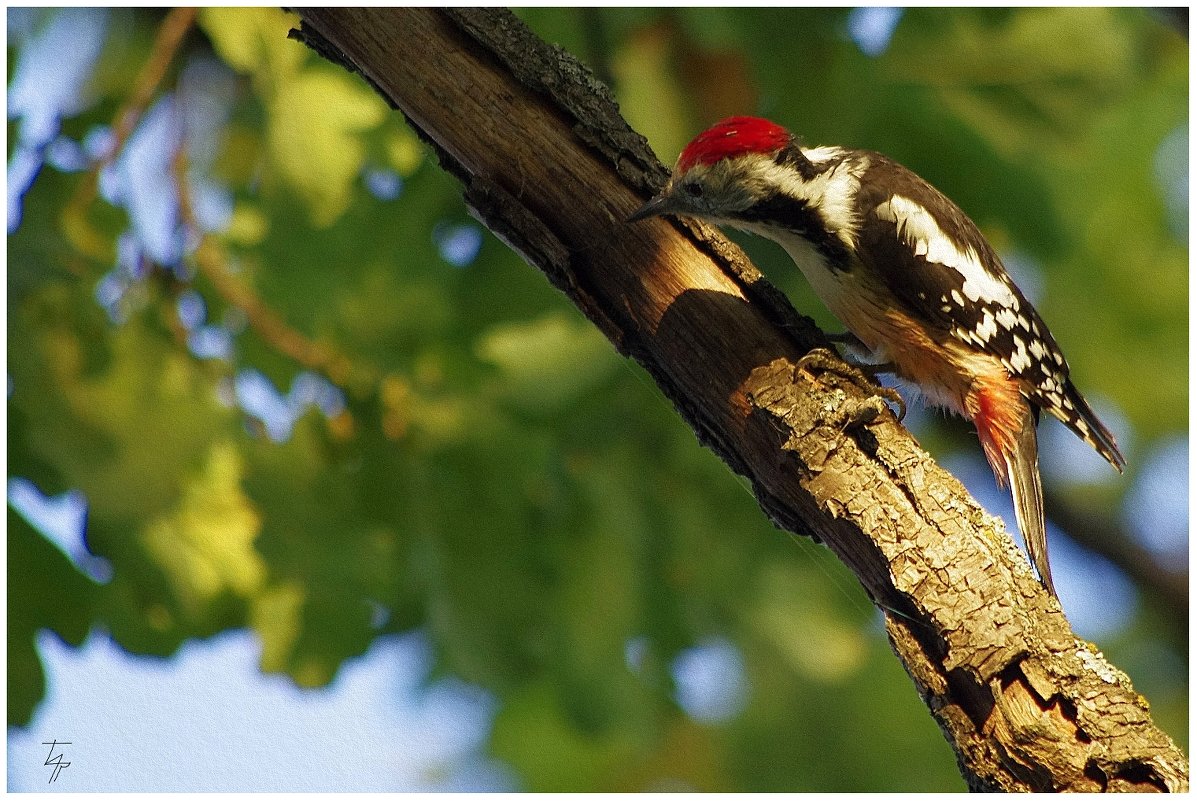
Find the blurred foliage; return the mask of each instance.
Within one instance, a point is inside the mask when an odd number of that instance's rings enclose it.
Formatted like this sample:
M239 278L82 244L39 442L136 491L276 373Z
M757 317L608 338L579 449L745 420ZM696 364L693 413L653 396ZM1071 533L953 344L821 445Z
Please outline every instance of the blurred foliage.
M192 244L178 264L142 264L115 305L96 302L103 282L118 272L131 212L84 189L95 174L44 167L22 200L23 219L8 242L9 475L30 478L47 496L77 488L89 501L85 546L112 565L111 581L91 579L9 507L9 724L27 723L44 691L33 633L48 627L72 644L101 627L134 653L169 655L185 640L248 625L263 641L262 668L319 687L381 634L425 627L436 645L439 669L491 689L501 702L489 745L530 790L961 790L954 757L887 646L875 615L849 574L822 548L775 532L742 482L699 445L639 368L625 362L538 273L469 220L457 186L424 152L400 119L360 81L285 38L293 19L276 10L203 10L157 93L175 92L188 64L219 58L232 86L211 158L186 150L193 172L228 188L229 218L200 240L186 204L177 212ZM1132 429L1130 464L1160 438L1187 435L1187 243L1158 175L1161 147L1169 135L1187 136L1187 42L1143 9L918 9L903 13L884 52L870 57L850 38L850 9L536 9L521 13L537 33L568 48L614 83L625 115L669 161L693 132L726 113L767 113L817 142L877 148L907 163L961 202L999 246L1040 268L1040 307L1070 356L1079 384L1119 409ZM1146 609L1100 644L1151 700L1157 721L1183 742L1187 728L1186 644L1169 641ZM78 139L136 108L128 89L150 56L162 12L124 11L115 14L85 109L64 119L63 134ZM675 702L675 657L713 636L732 642L743 660L746 701L729 719L702 722ZM287 422L280 435L245 399L246 377L265 377L283 397L316 374L332 380L344 394ZM802 309L836 328L775 249L745 243ZM198 351L182 310L187 299L233 343L220 357ZM1128 478L1100 496L1112 515ZM22 55L10 36L9 66ZM18 122L9 119L10 161Z

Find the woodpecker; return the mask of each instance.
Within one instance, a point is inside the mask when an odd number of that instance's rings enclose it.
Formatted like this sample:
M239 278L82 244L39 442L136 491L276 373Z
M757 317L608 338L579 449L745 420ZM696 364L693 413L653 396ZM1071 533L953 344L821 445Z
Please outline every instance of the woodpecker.
M691 217L738 228L774 241L786 250L824 304L885 368L916 387L925 401L970 419L999 486L1010 485L1019 526L1031 560L1046 590L1056 596L1049 565L1036 432L1040 409L1058 418L1121 472L1126 463L1112 435L1071 382L1067 361L1043 320L1008 275L1000 259L970 218L952 201L913 172L879 153L831 146L808 147L782 126L753 116L723 120L697 136L684 148L664 189L630 217L629 223L662 214Z

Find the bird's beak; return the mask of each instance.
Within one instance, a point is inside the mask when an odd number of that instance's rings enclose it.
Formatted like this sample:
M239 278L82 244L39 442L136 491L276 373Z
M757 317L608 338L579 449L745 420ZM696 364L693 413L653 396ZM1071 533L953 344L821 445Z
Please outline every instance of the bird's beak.
M655 216L671 212L672 210L671 196L665 192L654 197L627 219L628 223L640 221Z

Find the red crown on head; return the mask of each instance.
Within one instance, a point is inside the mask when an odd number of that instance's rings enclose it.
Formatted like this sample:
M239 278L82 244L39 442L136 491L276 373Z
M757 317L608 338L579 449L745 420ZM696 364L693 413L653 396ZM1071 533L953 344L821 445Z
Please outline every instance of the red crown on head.
M711 165L722 159L751 153L772 154L784 147L790 140L790 134L786 129L766 119L746 116L740 116L722 120L694 138L679 157L678 168L683 172L698 164Z

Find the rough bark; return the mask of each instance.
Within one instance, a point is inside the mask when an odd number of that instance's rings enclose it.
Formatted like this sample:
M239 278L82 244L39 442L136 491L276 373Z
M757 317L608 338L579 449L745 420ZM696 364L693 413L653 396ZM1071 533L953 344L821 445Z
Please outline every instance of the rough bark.
M299 37L327 58L360 74L413 124L463 185L472 213L562 290L622 351L642 364L702 441L750 481L763 510L783 529L821 539L852 569L886 618L891 643L953 747L970 788L986 790L1186 790L1187 760L1152 722L1145 702L1093 646L1075 637L1057 603L1043 591L1010 538L911 438L880 399L853 381L798 364L809 348L827 344L822 334L768 286L736 247L708 227L666 221L628 225L623 221L662 183L667 173L641 137L628 128L606 88L569 55L538 40L515 17L502 10L371 9L302 9Z

